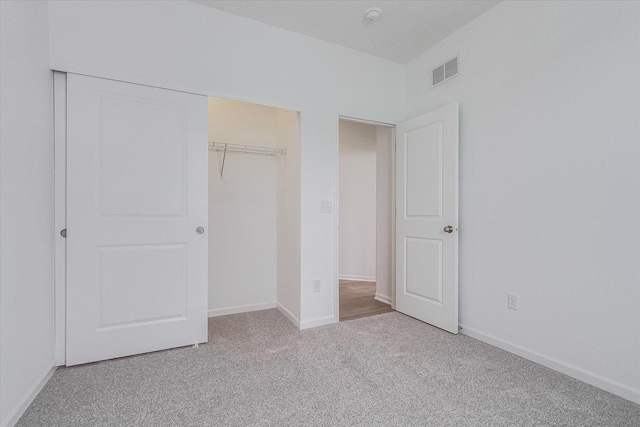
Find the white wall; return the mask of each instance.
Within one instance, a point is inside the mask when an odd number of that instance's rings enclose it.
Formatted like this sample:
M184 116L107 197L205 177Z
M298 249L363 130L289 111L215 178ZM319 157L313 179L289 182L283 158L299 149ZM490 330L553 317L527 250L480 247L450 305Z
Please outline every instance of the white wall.
M227 153L223 173L224 180L220 179L223 153L209 150L209 316L276 307L277 277L277 161L274 157ZM270 147L277 147L277 109L260 105L209 97L209 141Z
M395 149L394 140L394 129L386 126L376 126L376 143L377 147L376 160L376 267L376 299L389 304L393 302L393 291L392 286L395 282L393 276L394 272L393 267L394 260L393 243L393 223L395 219L393 215L395 200L392 196L395 181L393 175L395 170L394 165L395 159L394 155Z
M301 328L335 321L334 264L336 215L320 213L320 200L334 200L339 114L390 123L404 116L404 85L405 67L399 64L189 2L177 1L153 2L75 2L57 1L50 4L51 65L55 69L88 73L98 76L115 78L286 108L301 111ZM322 280L322 292L313 292L313 279Z
M376 281L376 161L377 143L376 126L344 120L340 120L339 127L339 221L340 226L339 235L339 279L352 280Z
M640 402L640 97L640 2L503 2L408 64L408 109L411 117L457 100L461 104L460 175L460 313L464 331ZM459 53L461 76L433 90L429 89L429 69ZM507 291L519 295L519 311L507 310Z
M300 313L301 278L300 271L301 262L300 251L301 238L300 229L300 135L299 114L295 111L280 109L276 109L277 131L277 143L279 148L286 148L287 152L286 156L278 156L278 202L277 221L278 243L277 300L278 306L294 323L299 325Z
M0 426L9 425L16 421L25 402L54 366L53 265L53 97L52 73L48 66L48 16L47 3L2 1L0 5L0 93L0 233L2 237L0 244Z

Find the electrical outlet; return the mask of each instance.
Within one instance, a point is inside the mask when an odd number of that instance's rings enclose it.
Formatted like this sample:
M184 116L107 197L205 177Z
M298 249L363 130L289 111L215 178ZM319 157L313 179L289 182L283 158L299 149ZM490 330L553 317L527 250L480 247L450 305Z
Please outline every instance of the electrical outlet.
M331 213L332 211L332 202L330 201L321 201L321 205L320 210L321 213Z
M518 311L518 297L516 294L508 293L508 297L507 306L510 309Z
M321 290L321 280L319 279L315 279L313 283L313 292L320 292Z

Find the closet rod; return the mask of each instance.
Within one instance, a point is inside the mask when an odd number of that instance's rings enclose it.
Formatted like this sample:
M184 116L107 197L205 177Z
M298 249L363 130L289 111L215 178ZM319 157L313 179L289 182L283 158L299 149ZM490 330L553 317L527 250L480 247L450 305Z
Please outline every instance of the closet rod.
M271 156L282 155L286 155L286 148L281 149L257 146L225 143L210 141L209 144L209 150L213 151L226 152L242 153L246 154L265 155Z

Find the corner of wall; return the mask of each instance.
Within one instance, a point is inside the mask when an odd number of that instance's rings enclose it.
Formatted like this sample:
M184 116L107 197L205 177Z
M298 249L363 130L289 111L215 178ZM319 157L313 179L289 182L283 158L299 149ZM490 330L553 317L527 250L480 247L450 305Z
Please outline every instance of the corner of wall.
M0 2L0 50L2 54L0 81L2 88L0 126L0 236L0 341L0 424L7 425L14 423L49 378L54 367L54 243L53 230L54 206L53 167L54 163L53 142L53 73L49 67L49 11L47 2L13 2Z
M33 384L27 391L13 409L0 424L0 427L12 427L17 423L28 408L53 375L57 369L53 360L48 367L42 372Z

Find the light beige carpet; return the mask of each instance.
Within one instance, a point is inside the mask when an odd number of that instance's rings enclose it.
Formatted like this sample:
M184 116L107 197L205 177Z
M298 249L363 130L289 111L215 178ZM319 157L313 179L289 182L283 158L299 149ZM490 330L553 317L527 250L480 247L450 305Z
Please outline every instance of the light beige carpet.
M640 426L640 406L516 356L462 335L455 336L395 312L299 332L277 309L209 319L209 343L198 348L182 348L58 370L19 422L20 426L412 426L500 426L504 425L621 426Z

